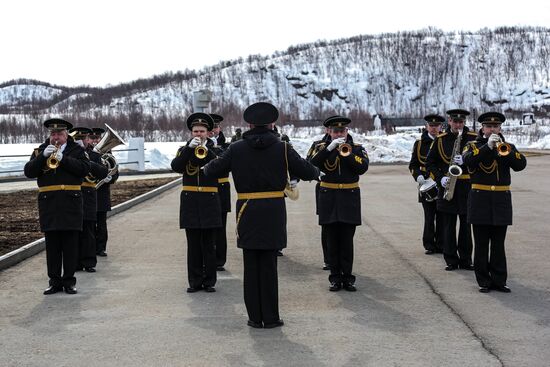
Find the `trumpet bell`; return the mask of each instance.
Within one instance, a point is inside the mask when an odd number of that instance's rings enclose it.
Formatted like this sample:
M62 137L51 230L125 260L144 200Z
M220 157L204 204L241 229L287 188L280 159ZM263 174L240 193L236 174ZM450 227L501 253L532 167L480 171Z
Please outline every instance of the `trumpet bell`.
M195 156L199 159L204 159L207 155L207 150L204 148L205 147L200 145L196 147L194 152Z
M346 157L350 155L352 151L352 149L351 145L347 143L342 143L338 148L338 150L341 156Z
M49 169L54 169L58 168L60 163L58 159L54 157L56 152L53 152L48 158L46 164Z
M509 155L511 151L511 145L507 143L503 142L501 142L496 144L497 152L499 156L503 157Z

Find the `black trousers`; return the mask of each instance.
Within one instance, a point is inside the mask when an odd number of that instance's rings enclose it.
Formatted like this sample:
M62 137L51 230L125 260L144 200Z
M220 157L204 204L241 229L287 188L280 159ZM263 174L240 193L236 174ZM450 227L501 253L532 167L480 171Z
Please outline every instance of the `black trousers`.
M216 268L215 241L215 228L209 228L205 229L185 229L188 244L187 251L187 256L188 276L189 286L193 288L208 287L213 287L216 282Z
M227 237L226 232L227 216L228 212L222 212L222 227L215 229L215 237L216 259L216 266L224 266L226 262L227 254Z
M97 265L96 248L96 237L95 233L96 229L96 221L83 220L83 231L79 232L78 255L78 268L89 267L94 267Z
M429 202L422 200L422 204L424 215L424 224L422 240L425 250L429 250L437 252L442 252L444 240L443 239L443 216L437 210L437 206L436 201Z
M96 254L106 250L106 245L108 240L107 217L107 211L97 211L96 234Z
M472 252L473 248L470 224L467 223L467 215L465 214L461 215L450 213L439 212L443 215L444 229L444 243L443 254L447 265L455 265L468 266L472 264ZM458 242L457 241L456 230L457 216L459 217L460 221L459 225Z
M259 323L273 323L280 320L278 304L278 285L277 262L277 250L257 250L243 249L244 275L244 299L248 314L250 320Z
M76 283L76 278L73 276L76 270L78 258L78 240L80 231L49 231L45 233L47 268L50 286L74 286Z
M321 241L323 256L323 262L328 265L329 263L328 247L327 232L325 226L321 226Z
M504 247L507 229L506 225L501 226L483 225L473 225L473 230L475 242L475 248L474 261L475 273L478 284L483 287L490 287L491 285L500 286L506 285L507 277L507 268L505 251Z
M328 262L330 269L329 281L339 283L349 283L353 284L355 281L355 277L352 273L354 248L353 247L353 239L357 225L339 222L329 224L323 226L326 232L328 248Z

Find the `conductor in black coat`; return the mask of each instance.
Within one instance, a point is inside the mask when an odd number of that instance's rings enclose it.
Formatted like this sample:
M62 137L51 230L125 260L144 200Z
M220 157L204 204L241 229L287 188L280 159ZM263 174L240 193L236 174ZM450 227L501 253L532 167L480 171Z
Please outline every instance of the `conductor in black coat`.
M213 129L213 120L211 116L205 113L192 113L187 120L187 126L192 132L193 138L183 147L179 149L176 156L171 162L171 166L174 171L183 174L183 184L180 199L180 228L185 229L188 244L187 251L188 278L189 284L187 292L191 293L203 289L207 292L214 292L216 281L215 231L222 225L221 218L221 209L217 179L212 177L206 177L200 168L216 157L213 149L214 143L207 138L208 131Z
M446 119L439 115L425 115L426 126L420 138L414 144L409 165L409 169L416 182L421 186L428 181L434 185L433 176L427 172L426 165L426 157L435 138L440 132L442 122ZM442 215L437 213L437 202L433 197L429 198L419 193L418 200L422 205L424 216L424 223L422 239L426 255L430 255L436 253L442 253L443 249L443 224Z
M353 264L353 242L356 226L361 225L361 201L359 183L359 176L368 171L369 159L366 151L361 144L354 144L352 136L348 133L347 126L352 120L341 116L333 116L326 119L323 124L328 127L331 138L330 142L321 142L316 149L316 153L311 159L311 163L318 167L325 174L321 179L318 203L319 219L319 224L325 227L327 237L328 251L330 291L337 291L343 288L348 291L356 291L355 284L355 277L352 272Z
M482 128L477 139L467 146L463 156L471 176L472 188L469 195L468 208L468 222L472 224L475 241L475 250L474 261L475 273L480 292L486 293L493 289L507 293L511 290L506 286L507 276L507 268L504 244L508 225L512 225L512 203L510 187L511 181L510 169L517 171L523 170L527 164L525 156L519 152L513 144L505 143L504 136L500 133L501 125L505 120L505 116L498 112L488 112L479 116L478 121L482 123Z
M447 110L449 125L446 131L436 137L426 159L426 167L429 173L434 176L439 188L439 194L437 202L437 209L443 217L444 231L443 253L446 264L445 271L451 271L458 269L473 270L472 259L472 246L471 228L467 221L467 202L470 189L470 178L462 159L462 151L469 141L475 140L477 134L470 131L465 125L466 118L470 112L460 109ZM450 181L449 173L449 165L458 165L463 173L457 178L453 196L451 200L444 199L444 192ZM454 145L460 133L461 138L458 148L453 156ZM460 220L458 238L456 233L457 217Z
M43 294L52 294L63 290L70 295L78 292L75 287L76 281L74 275L77 266L78 248L78 237L83 225L83 202L81 188L82 179L87 175L90 169L90 164L83 148L72 140L68 135L68 129L72 128L72 124L62 119L54 118L44 122L45 127L50 130L50 137L34 152L24 168L25 175L29 178L36 178L39 189L38 200L39 216L41 231L45 233L47 266L50 286L45 290ZM57 160L58 166L51 168L46 163L54 158Z
M300 157L293 148L278 138L272 130L272 124L278 119L278 110L270 103L260 102L248 107L243 114L244 120L250 124L250 129L242 135L242 139L231 144L221 157L210 162L203 168L207 177L222 177L231 172L238 195L236 207L237 219L237 246L243 249L244 271L244 298L249 318L248 325L257 328L270 328L284 325L279 315L277 269L277 250L286 246L286 210L283 191L287 181L287 170L294 176L304 180L310 180L318 178L319 170Z

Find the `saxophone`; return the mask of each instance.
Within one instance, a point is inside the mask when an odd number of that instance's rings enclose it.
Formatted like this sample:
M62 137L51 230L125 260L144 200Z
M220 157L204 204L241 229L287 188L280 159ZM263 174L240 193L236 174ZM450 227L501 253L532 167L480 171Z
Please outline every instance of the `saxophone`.
M450 164L447 175L449 179L448 183L444 191L443 198L448 201L450 201L453 199L456 182L458 178L463 172L460 166L456 164ZM455 141L451 157L451 163L455 156L460 152L460 148L463 130L459 130L458 135Z

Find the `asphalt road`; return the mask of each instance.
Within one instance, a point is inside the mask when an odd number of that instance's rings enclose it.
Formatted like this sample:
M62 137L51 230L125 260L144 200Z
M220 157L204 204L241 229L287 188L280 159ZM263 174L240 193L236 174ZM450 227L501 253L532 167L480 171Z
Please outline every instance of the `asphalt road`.
M422 209L416 198L416 187L405 166L373 166L361 180L363 220L355 235L355 264L358 292L328 292L327 271L321 270L320 231L314 209L314 184L300 182L301 198L296 202L287 201L289 245L279 263L280 312L286 324L282 328L267 330L249 329L242 294L242 259L234 238L234 213L230 214L228 229L229 245L227 271L218 273L217 293L187 293L185 234L178 227L179 190L175 189L110 219L109 257L99 259L98 273L77 273L79 294L72 296L61 294L43 296L42 291L47 285L45 258L43 253L0 273L0 364L8 366L425 366L547 366L550 359L550 250L548 238L550 156L530 157L526 170L513 175L514 224L508 231L507 248L510 294L478 292L473 273L466 271L445 272L441 255L424 255L421 243Z

